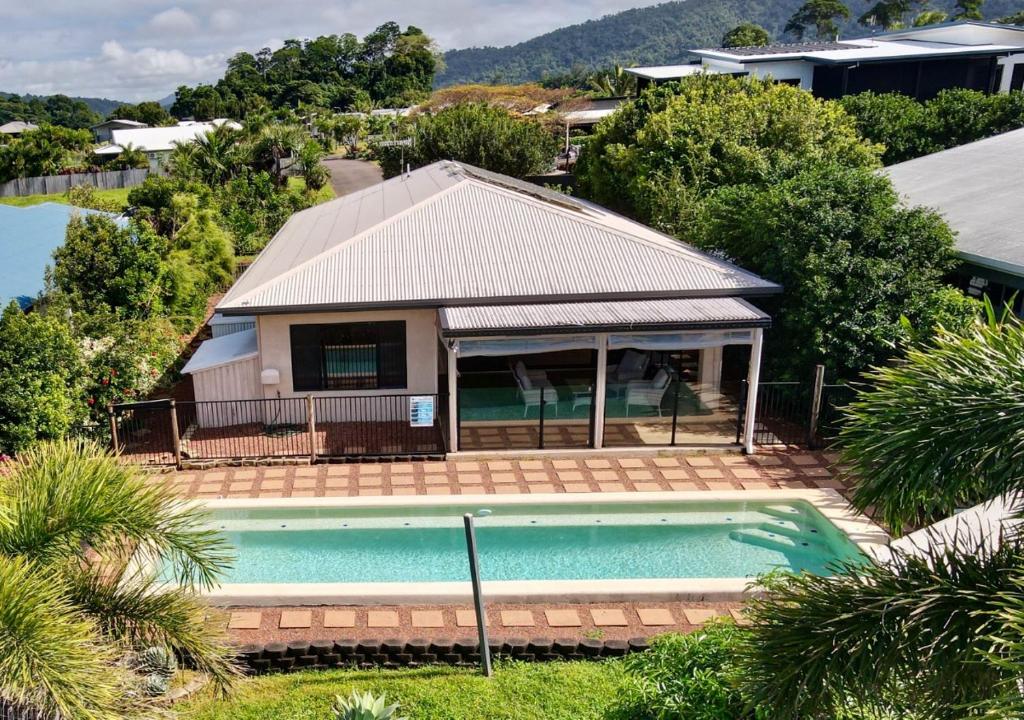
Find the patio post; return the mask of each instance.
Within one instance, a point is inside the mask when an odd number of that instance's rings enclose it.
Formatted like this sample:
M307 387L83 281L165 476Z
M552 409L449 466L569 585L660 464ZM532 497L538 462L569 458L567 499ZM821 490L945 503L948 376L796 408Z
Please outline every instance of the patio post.
M593 445L595 449L603 448L603 441L605 418L607 361L607 354L608 338L607 334L599 334L596 336L597 344L596 375L593 402L594 418L593 439Z
M744 420L743 445L745 454L751 454L755 453L753 440L757 410L757 400L762 349L763 329L757 327L753 332L748 373L747 396Z
M453 342L449 341L447 349L448 369L447 377L448 385L448 394L449 452L457 452L459 448L458 395L457 357Z

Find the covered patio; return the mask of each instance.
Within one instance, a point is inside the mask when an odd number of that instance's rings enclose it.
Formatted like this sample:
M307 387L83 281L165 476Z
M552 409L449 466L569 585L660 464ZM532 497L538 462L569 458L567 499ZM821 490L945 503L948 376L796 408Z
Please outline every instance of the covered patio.
M771 324L768 316L739 297L712 297L543 304L446 307L438 310L440 387L448 387L450 451L508 450L658 446L742 445L752 451L752 427L737 428L738 383L722 382L724 349L733 345L748 352L746 372L748 408L755 405L763 328Z

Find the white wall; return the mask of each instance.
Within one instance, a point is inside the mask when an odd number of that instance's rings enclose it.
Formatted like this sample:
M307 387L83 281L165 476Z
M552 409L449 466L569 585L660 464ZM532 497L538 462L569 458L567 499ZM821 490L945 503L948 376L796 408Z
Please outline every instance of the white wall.
M259 399L261 395L259 362L258 358L249 358L192 374L196 400L202 402ZM197 422L202 427L219 427L252 422L262 422L261 418L251 417L254 410L254 403L218 403L214 405L198 405L197 410Z

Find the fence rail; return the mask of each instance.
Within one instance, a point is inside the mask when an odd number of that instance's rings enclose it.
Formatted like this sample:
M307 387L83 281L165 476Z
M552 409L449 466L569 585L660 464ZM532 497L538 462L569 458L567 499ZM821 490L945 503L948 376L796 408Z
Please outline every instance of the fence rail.
M170 400L114 405L108 409L109 431L113 448L124 458L146 465L176 465L196 461L309 457L310 459L352 457L442 455L447 451L443 411L448 399L443 395L328 396L248 400L175 402Z
M0 184L0 197L16 197L41 194L61 194L76 186L89 185L99 189L115 189L132 187L141 185L149 174L149 169L129 169L117 171L109 171L93 173L74 173L63 175L42 176L18 178Z

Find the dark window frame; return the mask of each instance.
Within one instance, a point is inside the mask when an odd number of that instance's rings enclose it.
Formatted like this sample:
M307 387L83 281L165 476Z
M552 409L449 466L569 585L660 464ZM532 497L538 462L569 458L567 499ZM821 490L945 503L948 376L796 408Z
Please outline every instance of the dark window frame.
M403 320L398 321L298 324L289 327L293 390L297 392L346 391L408 389L407 344L407 323Z

